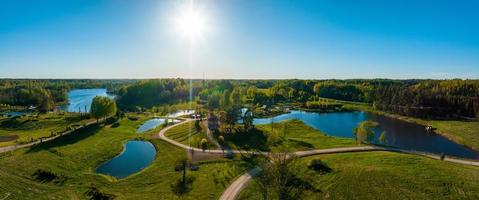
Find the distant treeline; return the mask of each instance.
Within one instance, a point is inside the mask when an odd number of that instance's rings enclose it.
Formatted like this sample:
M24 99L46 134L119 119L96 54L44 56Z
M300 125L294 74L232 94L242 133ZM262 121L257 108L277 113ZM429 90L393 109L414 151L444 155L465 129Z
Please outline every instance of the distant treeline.
M0 104L4 105L21 106L35 106L41 111L47 111L53 109L54 106L59 104L66 103L68 96L68 92L72 89L97 88L107 88L108 92L115 93L121 88L126 85L131 84L136 81L132 80L61 80L37 79L33 80L27 79L0 79Z
M354 80L193 80L193 87L192 94L194 99L205 104L210 108L228 107L234 104L269 105L280 103L303 103L316 101L320 97L342 100L368 103L378 109L404 115L431 118L474 118L479 112L479 81L475 80L399 80L377 79L356 79ZM189 96L189 86L187 80L179 79L165 79L161 80L145 80L121 89L118 98L118 103L122 108L133 109L137 107L150 108L157 105L182 102L187 101Z
M477 117L479 110L479 80L400 80L378 79L326 80L293 80L192 80L193 87L191 93L194 100L210 108L223 108L245 104L258 106L282 103L293 103L305 105L315 105L319 97L358 102L368 103L377 109L404 115L428 118L472 118ZM0 80L0 103L12 105L34 105L47 108L52 104L64 102L68 91L74 88L107 88L109 92L117 94L117 104L121 110L137 110L141 108L150 108L174 103L187 102L190 96L189 80L181 79L152 79L150 80Z

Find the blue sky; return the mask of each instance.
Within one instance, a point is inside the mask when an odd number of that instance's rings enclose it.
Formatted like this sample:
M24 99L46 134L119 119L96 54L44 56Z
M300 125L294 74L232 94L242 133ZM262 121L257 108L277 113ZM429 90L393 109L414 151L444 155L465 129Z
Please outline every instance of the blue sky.
M315 79L336 78L340 79L357 78L479 78L479 1L394 1L290 0L195 0L195 8L203 13L208 23L208 31L195 40L192 49L192 66L190 71L189 42L175 31L174 20L187 1L175 0L124 0L120 1L84 0L79 1L49 0L2 0L0 8L0 77L5 78L152 78L189 77L200 78L205 74L206 78L292 78Z

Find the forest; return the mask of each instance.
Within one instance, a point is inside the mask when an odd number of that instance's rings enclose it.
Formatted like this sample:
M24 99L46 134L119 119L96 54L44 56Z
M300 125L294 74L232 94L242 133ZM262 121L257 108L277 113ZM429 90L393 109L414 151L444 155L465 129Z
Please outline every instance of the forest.
M371 79L329 80L192 80L191 96L194 100L212 109L226 107L232 103L240 103L255 106L280 104L319 105L319 97L346 101L367 103L376 109L403 115L427 118L455 118L470 119L479 117L479 80L405 80ZM0 80L0 104L23 106L35 105L42 110L49 110L54 105L65 103L68 91L72 89L85 88L107 88L109 92L117 95L117 105L122 110L133 110L189 101L190 94L189 79L152 79L150 80Z

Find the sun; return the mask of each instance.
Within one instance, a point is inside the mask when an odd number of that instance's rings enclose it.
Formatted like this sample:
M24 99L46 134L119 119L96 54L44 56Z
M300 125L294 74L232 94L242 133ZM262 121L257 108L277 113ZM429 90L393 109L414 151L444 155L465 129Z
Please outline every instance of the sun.
M202 36L207 30L207 23L205 15L200 10L194 9L192 1L186 6L180 10L176 17L175 23L177 32L183 36L191 40L194 40Z

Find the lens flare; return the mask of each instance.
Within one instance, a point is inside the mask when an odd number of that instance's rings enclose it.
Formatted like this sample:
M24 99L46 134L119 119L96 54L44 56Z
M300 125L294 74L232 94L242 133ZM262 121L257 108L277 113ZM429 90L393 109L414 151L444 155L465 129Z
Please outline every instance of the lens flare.
M176 17L175 22L176 26L176 30L183 36L193 40L197 38L202 36L207 30L207 21L205 15L199 10L194 9L192 1L182 9L180 11Z

